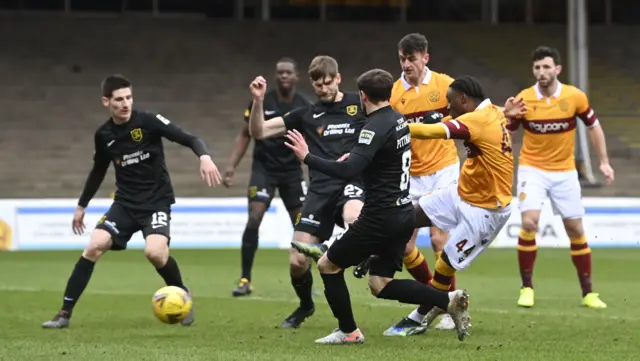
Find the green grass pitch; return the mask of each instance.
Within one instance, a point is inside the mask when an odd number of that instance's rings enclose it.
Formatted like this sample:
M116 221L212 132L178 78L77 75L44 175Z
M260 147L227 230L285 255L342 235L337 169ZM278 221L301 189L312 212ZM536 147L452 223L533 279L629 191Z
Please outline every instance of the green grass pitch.
M337 324L324 300L321 278L314 274L317 313L297 330L279 329L279 323L296 307L296 298L289 281L287 250L259 250L254 271L254 295L236 300L230 295L239 275L239 250L177 250L173 251L187 283L193 289L197 322L190 328L161 324L151 313L151 295L164 284L139 250L107 254L97 265L90 284L75 310L70 329L62 330L42 330L40 324L53 316L60 306L65 283L80 252L30 252L0 253L0 360L278 360L453 360L457 361L472 360L547 360L640 360L640 249L593 250L594 288L610 306L604 311L582 308L578 282L568 250L539 250L535 271L536 305L533 309L520 309L515 305L520 285L515 249L490 249L458 277L458 285L468 289L471 295L472 336L460 343L452 332L431 330L425 335L406 338L389 338L381 335L382 331L412 310L412 306L376 299L368 293L366 280L357 280L347 273L355 316L367 342L359 346L318 346L313 341L330 333ZM432 252L424 250L432 263ZM405 271L398 277L409 277Z

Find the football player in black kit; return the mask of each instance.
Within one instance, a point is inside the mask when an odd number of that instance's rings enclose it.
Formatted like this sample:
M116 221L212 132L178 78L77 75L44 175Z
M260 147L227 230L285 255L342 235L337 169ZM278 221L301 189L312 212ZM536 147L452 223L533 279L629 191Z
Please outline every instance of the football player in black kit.
M319 344L355 344L364 342L364 336L356 325L351 307L349 293L344 276L344 270L359 263L373 255L370 267L369 287L373 295L379 298L399 301L403 303L432 305L449 311L456 325L459 337L465 332L468 319L468 296L465 291L444 292L411 279L393 279L395 272L402 270L404 248L411 237L416 223L414 208L409 197L409 171L411 163L411 136L405 118L390 106L389 101L394 81L393 76L384 70L374 69L363 74L358 78L357 83L368 120L359 134L357 143L343 162L337 162L314 153L297 130L288 131L289 146L311 170L346 179L362 174L367 196L359 218L327 249L325 245L314 245L293 241L292 246L302 253L317 260L320 273L324 282L326 299L340 327L324 338L315 341Z
M281 117L276 117L265 121L263 100L266 92L266 80L260 76L251 83L250 89L254 99L249 122L249 133L256 139L263 139L282 136L290 129L297 129L304 135L315 153L330 159L338 159L351 147L364 120L358 95L340 92L339 87L341 80L336 60L328 56L316 56L310 64L308 73L318 100L315 104L296 109ZM300 214L295 225L294 240L305 243L316 244L326 241L332 236L335 224L345 227L352 223L358 216L365 197L362 184L355 178L350 181L329 176L316 171L311 171L309 188ZM283 328L297 328L304 320L315 312L315 307L312 297L312 277L309 259L294 249L290 251L290 274L293 287L300 300L300 306L281 323Z
M221 177L202 140L184 131L160 114L144 112L132 109L133 102L131 82L121 75L110 75L102 82L102 103L109 111L110 117L96 132L94 137L95 145L94 162L73 216L72 227L75 234L82 234L85 229L84 220L85 209L101 185L110 164L114 164L117 190L112 205L99 221L91 235L91 239L75 266L65 289L62 308L53 319L42 324L43 328L65 328L69 326L73 309L88 283L97 261L109 250L124 250L133 234L141 230L145 241L145 254L167 285L180 287L189 292L182 280L181 274L175 259L169 255L171 207L175 200L172 184L165 162L162 137L192 149L199 159L201 177L210 187L221 183ZM186 327L194 322L193 311L181 322Z
M252 293L251 276L252 267L256 251L258 247L258 236L259 228L265 213L268 209L277 189L293 223L300 212L305 193L305 186L301 164L295 156L284 144L285 137L255 140L251 175L248 190L248 199L249 217L242 237L241 258L242 275L238 285L232 292L233 296L244 296ZM291 59L282 57L276 64L276 89L269 90L264 96L264 120L280 117L296 108L310 105L309 101L296 91L296 85L298 80L296 62ZM245 111L244 116L245 123L236 139L235 146L230 158L229 165L224 174L223 182L225 186L230 187L236 168L248 148L251 139L248 124L252 106L252 101Z

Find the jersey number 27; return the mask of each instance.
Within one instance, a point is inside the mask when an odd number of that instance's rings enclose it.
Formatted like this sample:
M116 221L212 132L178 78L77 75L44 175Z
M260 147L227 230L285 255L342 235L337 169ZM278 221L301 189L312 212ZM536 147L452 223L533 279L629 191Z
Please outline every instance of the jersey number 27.
M399 187L402 192L408 189L410 177L411 155L411 151L407 149L402 155L401 162L402 160L402 172L401 179Z

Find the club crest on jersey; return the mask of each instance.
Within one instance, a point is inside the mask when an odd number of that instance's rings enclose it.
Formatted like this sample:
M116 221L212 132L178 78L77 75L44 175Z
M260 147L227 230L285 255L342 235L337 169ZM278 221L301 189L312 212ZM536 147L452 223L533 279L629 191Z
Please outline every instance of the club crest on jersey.
M440 97L440 93L436 91L433 91L429 93L428 96L429 101L434 103L438 101L439 101Z
M563 100L558 103L558 106L561 111L566 112L569 110L569 106L568 102Z
M143 138L143 134L141 129L140 128L136 128L132 130L131 129L130 134L132 138L135 142L140 142Z
M353 116L357 114L358 110L358 106L356 105L350 105L346 107L346 111L348 115Z
M373 137L374 139L375 132L368 130L361 130L359 137L358 143L369 145L371 144Z

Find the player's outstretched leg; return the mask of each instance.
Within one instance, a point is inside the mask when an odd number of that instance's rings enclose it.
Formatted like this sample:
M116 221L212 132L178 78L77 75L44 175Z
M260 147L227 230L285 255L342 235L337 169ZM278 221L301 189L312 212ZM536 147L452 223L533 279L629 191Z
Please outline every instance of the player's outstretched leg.
M315 305L312 298L312 293L313 279L311 271L311 266L309 260L293 246L290 255L290 272L292 285L300 301L299 307L281 323L282 328L298 328L306 319L314 314L315 310ZM307 238L305 240L311 243L313 237L309 234L300 232L296 232L293 236L299 239ZM303 241L298 243L305 244Z
M469 294L464 290L458 290L451 292L442 291L430 286L425 285L413 280L404 279L380 280L380 277L371 277L370 282L370 287L375 296L379 298L399 301L399 302L411 304L420 304L429 309L434 308L438 308L444 310L450 314L454 322L457 335L459 340L463 341L468 334L469 320L468 308L469 304ZM426 330L427 326L419 326L408 333L409 335L422 333Z
M169 253L168 237L160 234L151 234L146 237L145 254L147 258L154 266L159 275L164 279L166 286L175 286L184 289L192 298L192 294L190 290L183 282L180 270L176 261ZM195 321L194 306L192 306L190 313L181 323L184 326L189 326Z
M68 281L64 292L63 303L61 309L51 320L47 321L42 324L42 328L64 328L69 327L71 315L74 307L88 284L94 269L95 264L99 259L111 246L111 235L107 232L100 229L95 229L92 234L90 243L85 249L76 264Z
M441 321L445 317L453 323L453 329L457 328L451 314L445 312L446 308L433 307L433 304L427 303L419 307L406 317L390 328L384 331L383 335L388 336L409 336L423 334L438 316L442 316ZM449 265L446 253L442 253L442 256L437 259L434 276L431 282L431 287L444 292L451 291L451 281L456 272L454 268Z

